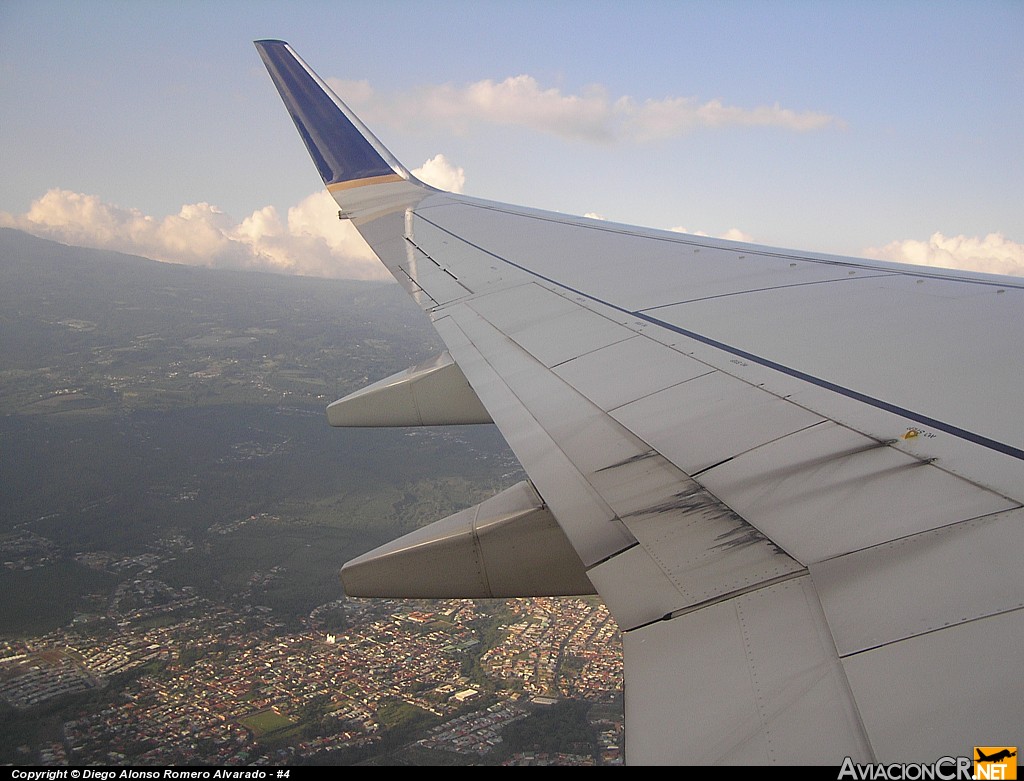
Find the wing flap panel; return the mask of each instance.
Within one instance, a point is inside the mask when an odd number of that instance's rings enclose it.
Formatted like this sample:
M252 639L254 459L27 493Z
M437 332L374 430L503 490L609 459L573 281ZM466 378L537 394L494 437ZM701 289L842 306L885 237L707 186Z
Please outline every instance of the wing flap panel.
M559 317L568 315L578 310L578 304L530 280L529 284L523 284L485 295L473 301L473 309L493 326L503 333L514 336L520 331L536 328L540 324L550 322Z
M601 592L623 630L736 593L797 572L803 568L718 499L655 452L650 452L600 470L589 478L640 544L591 568L590 577Z
M666 621L661 621L624 633L626 727L630 762L644 764L836 764L836 757L850 756L856 761L869 761L871 756L844 673L809 578L805 576L769 586Z
M1024 585L1024 569L1019 565L1020 551L1024 550L1024 509L963 522L907 537L816 564L810 568L840 654L847 655L958 624L1020 608Z
M772 440L819 423L823 419L795 405L721 372L716 372L694 378L620 407L609 414L661 453L684 472L691 475Z
M660 343L640 335L585 354L556 366L554 372L606 412L663 389L712 372L713 368Z
M1021 670L1024 666L1024 608L929 633L843 658L843 663L868 735L878 756L905 762L933 762L939 757L968 752L976 745L1018 745L1021 732Z
M692 489L677 493L663 511L660 507L638 518L627 518L627 525L644 547L678 587L684 599L674 610L685 610L697 604L750 588L760 583L786 576L803 569L801 565L722 503L695 484Z
M514 336L515 341L548 368L579 356L633 337L635 333L609 319L586 309L578 307L572 311L546 322L520 330Z
M588 575L622 631L660 620L679 608L684 601L677 586L642 546L636 545L588 569Z

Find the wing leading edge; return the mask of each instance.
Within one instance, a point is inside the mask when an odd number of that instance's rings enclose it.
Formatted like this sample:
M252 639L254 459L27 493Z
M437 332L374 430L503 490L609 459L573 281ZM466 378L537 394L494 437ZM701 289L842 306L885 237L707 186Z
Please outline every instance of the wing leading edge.
M456 579L470 594L501 582L500 593L547 593L596 587L624 632L627 759L635 763L840 763L842 759L928 762L983 746L1016 743L1024 626L1024 578L1016 560L1024 535L1024 421L1018 413L1023 290L1020 281L769 248L592 221L448 194L418 183L283 41L256 44L326 185L384 264L432 319L455 365L384 382L381 424L396 418L449 423L464 415L495 421L531 478L513 500L499 498L471 513L379 553L397 573L392 549L477 573ZM453 383L469 392L431 392L431 383ZM495 529L486 555L477 529Z

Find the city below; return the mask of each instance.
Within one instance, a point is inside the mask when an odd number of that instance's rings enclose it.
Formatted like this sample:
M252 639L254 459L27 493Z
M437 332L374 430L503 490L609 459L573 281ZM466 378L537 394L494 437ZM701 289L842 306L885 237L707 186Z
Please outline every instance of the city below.
M387 760L423 764L618 764L621 758L621 646L617 630L605 607L596 600L539 598L495 602L449 601L346 600L320 606L307 617L303 631L290 631L265 616L270 610L254 604L240 609L214 605L184 590L179 592L141 572L119 596L134 607L106 617L80 615L70 626L27 640L0 642L0 697L15 711L50 727L35 745L19 745L9 759L21 764L63 765L180 764L250 765ZM518 747L530 741L529 720L560 723L542 750ZM484 636L494 632L494 642L484 646Z
M622 750L622 666L619 633L600 600L579 598L432 602L347 599L337 576L341 564L371 548L478 502L525 478L522 469L494 426L364 430L332 430L323 418L326 403L438 352L437 336L398 286L190 268L61 245L0 228L0 462L4 467L0 505L0 762L16 765L215 766L327 764L618 764Z

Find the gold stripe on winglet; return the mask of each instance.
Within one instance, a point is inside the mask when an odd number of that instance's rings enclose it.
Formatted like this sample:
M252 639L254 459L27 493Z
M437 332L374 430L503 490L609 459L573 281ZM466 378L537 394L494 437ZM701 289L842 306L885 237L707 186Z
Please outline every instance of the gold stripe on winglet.
M332 193L353 188L384 183L406 181L403 177L396 173L388 174L334 183L327 186L328 191Z

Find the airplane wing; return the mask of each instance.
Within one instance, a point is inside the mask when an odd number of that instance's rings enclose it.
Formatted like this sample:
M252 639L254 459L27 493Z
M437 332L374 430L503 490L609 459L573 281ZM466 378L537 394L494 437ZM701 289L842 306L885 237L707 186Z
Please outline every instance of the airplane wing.
M750 763L933 762L944 756L972 756L972 746L1019 743L1024 629L1024 416L1021 411L1024 286L1019 280L785 250L621 225L490 202L436 190L410 175L284 41L259 41L256 45L328 189L392 274L431 317L448 353L333 404L327 414L336 425L411 425L494 420L525 469L530 481L345 566L349 593L421 596L583 593L596 588L620 626L624 645L627 760L632 763Z

